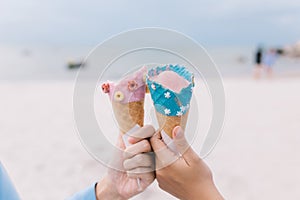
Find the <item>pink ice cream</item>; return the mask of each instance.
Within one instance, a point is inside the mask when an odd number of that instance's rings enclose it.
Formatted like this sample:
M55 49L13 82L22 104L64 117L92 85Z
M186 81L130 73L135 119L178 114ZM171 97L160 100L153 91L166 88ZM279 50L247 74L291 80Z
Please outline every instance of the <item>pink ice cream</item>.
M158 83L164 87L169 89L177 93L181 93L179 92L184 88L188 87L189 83L188 81L173 71L163 71L165 72L161 72L159 75L152 77L151 76L151 80L156 82L157 83Z
M109 82L102 84L102 89L104 93L108 93L109 97L110 97L111 101L117 101L124 104L131 102L135 102L144 99L146 90L146 86L144 77L147 72L147 68L146 67L142 67L141 69L132 74L125 77L117 83Z

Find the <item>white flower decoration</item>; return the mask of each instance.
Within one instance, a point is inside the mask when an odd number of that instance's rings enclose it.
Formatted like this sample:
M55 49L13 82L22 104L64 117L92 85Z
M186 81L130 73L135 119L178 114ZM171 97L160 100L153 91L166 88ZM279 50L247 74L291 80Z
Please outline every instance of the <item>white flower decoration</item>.
M164 109L164 113L167 115L169 115L171 113L170 109L166 109L168 108Z
M185 106L180 106L180 111L183 112L186 110Z
M169 99L171 96L170 92L165 92L167 93L164 93L165 98Z
M183 112L181 111L177 111L176 115L178 116L182 116L183 114Z
M186 106L186 108L187 110L190 106L188 103Z
M151 84L151 87L154 91L156 88L157 87L153 84Z

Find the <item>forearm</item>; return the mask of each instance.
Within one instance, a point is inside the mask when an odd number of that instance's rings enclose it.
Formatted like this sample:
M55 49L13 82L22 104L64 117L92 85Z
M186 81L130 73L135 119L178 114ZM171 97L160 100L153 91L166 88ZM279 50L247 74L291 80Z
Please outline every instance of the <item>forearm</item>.
M218 190L213 182L209 182L211 183L207 183L204 187L201 187L201 189L195 190L193 191L199 191L194 193L193 192L193 197L192 195L191 200L197 200L201 199L210 200L224 200L224 199Z

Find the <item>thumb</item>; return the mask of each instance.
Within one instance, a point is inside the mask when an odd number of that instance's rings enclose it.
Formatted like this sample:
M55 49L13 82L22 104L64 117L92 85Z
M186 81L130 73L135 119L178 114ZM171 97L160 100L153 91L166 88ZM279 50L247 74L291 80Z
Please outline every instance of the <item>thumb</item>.
M187 141L185 137L183 129L179 126L176 126L173 130L172 135L173 133L173 141L176 147L178 152L182 155L184 159L188 161L189 159L190 161L192 160L196 157L198 157L196 153L193 150Z
M156 133L151 137L150 142L155 154L156 158L156 169L160 169L167 166L172 163L178 159L178 157L174 152L167 148L166 144L162 141L160 133Z

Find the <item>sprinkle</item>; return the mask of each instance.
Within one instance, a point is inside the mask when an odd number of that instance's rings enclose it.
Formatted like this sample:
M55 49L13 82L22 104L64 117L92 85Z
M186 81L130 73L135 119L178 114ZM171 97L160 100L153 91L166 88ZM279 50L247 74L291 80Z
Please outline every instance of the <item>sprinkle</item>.
M122 101L124 98L124 94L120 91L116 91L114 95L114 99L117 101Z
M151 84L151 87L154 91L156 88L157 87L153 84Z
M164 109L165 114L168 115L171 113L170 109L166 109L168 108Z
M165 98L169 99L171 97L170 92L165 92L167 93L164 93Z
M177 111L177 115L176 113L177 116L182 116L183 115L182 111Z

